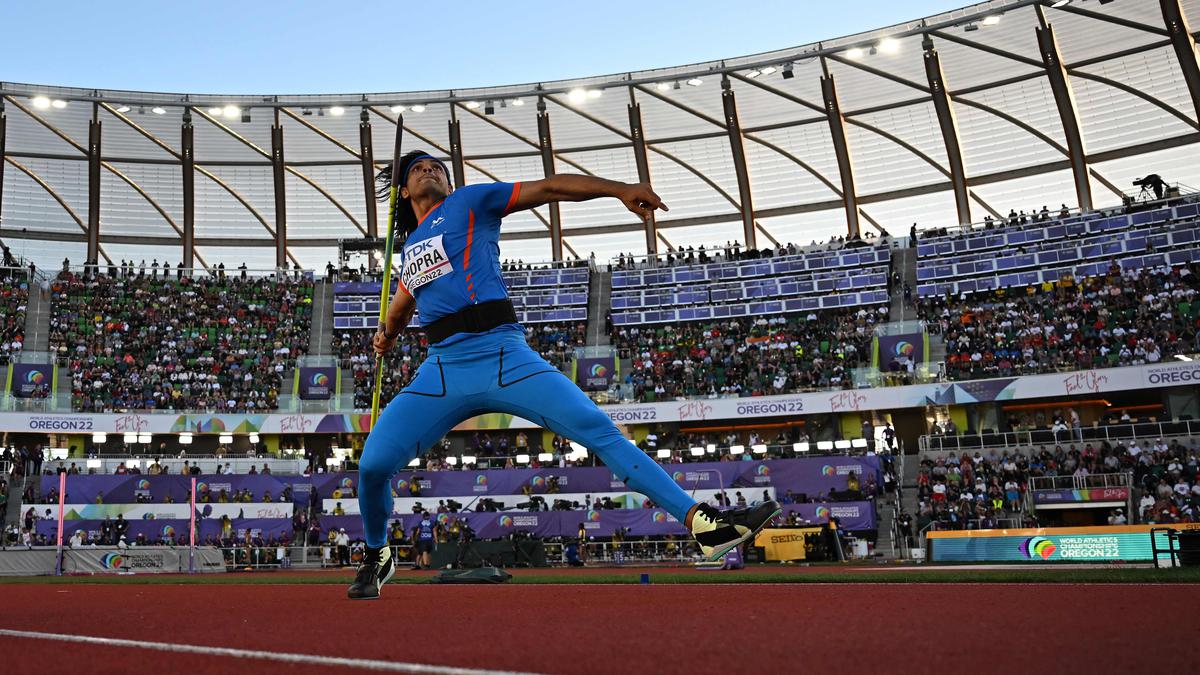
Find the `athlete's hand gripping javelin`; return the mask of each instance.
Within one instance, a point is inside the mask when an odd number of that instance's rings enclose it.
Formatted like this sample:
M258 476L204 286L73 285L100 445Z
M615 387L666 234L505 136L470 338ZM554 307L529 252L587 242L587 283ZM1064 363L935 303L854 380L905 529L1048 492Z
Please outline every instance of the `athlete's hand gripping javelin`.
M556 201L584 201L604 197L617 198L645 223L656 210L669 211L669 209L648 183L626 183L590 176L567 174L557 174L545 179L520 183L520 192L511 212L534 208ZM377 355L383 356L392 349L404 327L409 324L416 306L413 296L400 288L391 299L385 322L373 337L372 345ZM405 196L412 194L416 205L418 194L427 186L420 186L420 180L445 181L445 190L449 192L449 183L438 163L432 160L420 160L408 173ZM434 205L431 198L429 206Z

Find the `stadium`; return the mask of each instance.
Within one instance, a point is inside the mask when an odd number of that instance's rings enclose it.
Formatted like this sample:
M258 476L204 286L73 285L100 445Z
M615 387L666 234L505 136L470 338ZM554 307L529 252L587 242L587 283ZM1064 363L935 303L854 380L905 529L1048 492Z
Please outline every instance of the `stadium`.
M975 672L1186 670L1197 661L1195 596L1200 573L1200 54L1200 0L995 0L787 49L666 68L482 88L317 95L166 93L0 82L0 523L0 639L13 672L130 672L159 657L201 674L244 668L431 673L697 672L968 668ZM495 368L476 378L454 348L512 328ZM466 248L424 267L408 243L445 222L437 251L462 219ZM459 283L449 312L425 297ZM1128 649L1132 630L1172 647ZM494 280L481 267L500 251Z

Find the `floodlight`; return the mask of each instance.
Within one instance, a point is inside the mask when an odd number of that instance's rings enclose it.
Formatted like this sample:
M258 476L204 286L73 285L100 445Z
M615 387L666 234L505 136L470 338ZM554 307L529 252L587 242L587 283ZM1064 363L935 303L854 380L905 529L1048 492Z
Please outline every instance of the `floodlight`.
M530 461L530 455L524 453L516 455L515 459L517 464L528 464Z
M732 455L739 455L745 453L745 447L742 445L732 445L729 450Z

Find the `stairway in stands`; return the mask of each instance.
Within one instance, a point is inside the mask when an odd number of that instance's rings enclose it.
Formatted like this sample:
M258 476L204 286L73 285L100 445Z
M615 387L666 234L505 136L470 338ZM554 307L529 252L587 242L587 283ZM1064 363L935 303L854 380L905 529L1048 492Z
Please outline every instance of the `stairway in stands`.
M911 303L904 303L904 287L907 283L913 290L913 296L915 300L917 252L915 248L894 248L892 251L891 270L899 274L899 282L894 284L891 290L890 301L890 321L909 321L916 320L918 315L915 306Z
M611 307L612 272L606 269L596 269L591 272L589 283L587 337L587 346L610 346L610 338L605 329L605 318Z
M48 342L50 315L51 311L50 292L48 288L43 288L37 281L31 281L28 294L28 300L26 310L25 338L23 347L24 351L36 351L40 352L49 351Z
M315 286L313 295L312 318L308 356L320 356L332 354L333 316L333 282L327 278L318 282Z

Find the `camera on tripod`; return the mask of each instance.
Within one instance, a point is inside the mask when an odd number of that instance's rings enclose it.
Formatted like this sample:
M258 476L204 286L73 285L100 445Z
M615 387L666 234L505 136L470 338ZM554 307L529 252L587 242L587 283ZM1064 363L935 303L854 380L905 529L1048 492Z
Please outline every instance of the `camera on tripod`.
M457 513L462 510L463 506L460 502L452 499L447 499L445 503L447 507L451 513Z

